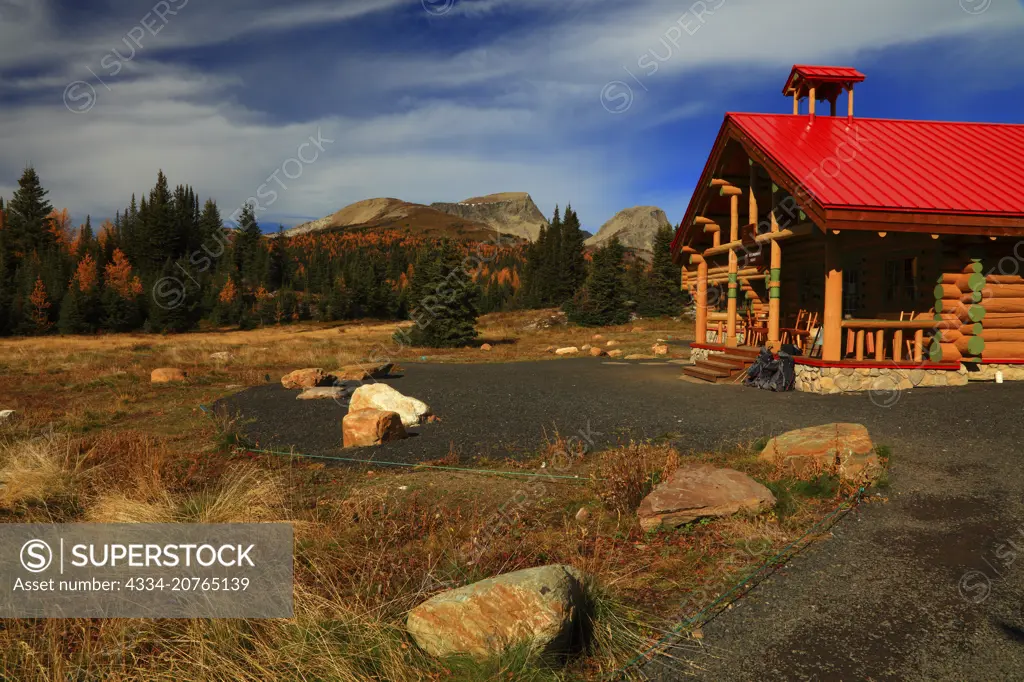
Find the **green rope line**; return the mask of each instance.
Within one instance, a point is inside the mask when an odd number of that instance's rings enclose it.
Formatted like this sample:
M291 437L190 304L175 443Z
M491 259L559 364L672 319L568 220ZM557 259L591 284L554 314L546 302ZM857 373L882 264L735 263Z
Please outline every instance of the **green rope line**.
M569 476L539 473L479 469L412 463L397 462L317 455L250 448L244 448L249 452L274 455L349 462L387 466L394 466L412 468L420 468L476 474L521 476L567 480L582 482L606 479L593 479L589 477Z
M729 590L717 598L692 617L684 620L673 628L670 633L663 636L652 646L632 659L605 679L618 679L627 671L643 661L654 660L649 657L651 653L661 649L684 630L691 630L706 623L711 619L704 616L741 589L756 576L777 564L780 558L786 556L792 549L834 517L836 522L859 504L865 491L865 487L860 487L857 491L835 509L810 527L803 535L787 545L782 550L749 573Z

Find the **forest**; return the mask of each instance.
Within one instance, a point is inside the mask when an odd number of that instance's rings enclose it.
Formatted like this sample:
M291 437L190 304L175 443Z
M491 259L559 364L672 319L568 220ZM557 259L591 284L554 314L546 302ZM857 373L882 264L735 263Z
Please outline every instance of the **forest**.
M203 327L250 328L309 320L324 322L365 318L409 320L440 280L459 279L469 317L506 309L564 307L580 324L610 324L628 319L632 313L643 315L678 314L680 308L679 273L669 256L670 229L658 235L653 263L629 256L615 239L595 253L587 253L578 215L569 207L555 210L550 224L533 244L511 237L485 242L430 238L389 230L353 229L288 236L263 234L251 205L242 207L237 224L226 225L216 201L201 198L190 185L171 186L161 170L151 191L94 227L90 217L75 227L67 208L55 209L35 169L26 167L11 198L0 198L0 335L87 334L106 332L183 332Z

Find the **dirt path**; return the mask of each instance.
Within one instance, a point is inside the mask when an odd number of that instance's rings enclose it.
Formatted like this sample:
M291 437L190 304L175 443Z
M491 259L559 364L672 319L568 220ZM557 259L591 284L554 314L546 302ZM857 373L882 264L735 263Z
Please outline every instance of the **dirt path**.
M734 386L703 386L680 381L678 366L608 365L592 358L554 362L477 365L413 365L394 384L401 392L426 400L443 419L411 439L375 450L378 459L414 461L444 457L451 442L465 456L482 453L497 456L534 451L555 427L564 435L590 434L595 447L639 437L671 436L683 450L724 447L788 429L836 421L866 424L877 442L893 449L892 483L887 504L869 504L834 528L834 538L815 544L704 629L703 651L689 666L678 660L649 666L645 673L652 680L1024 680L1024 384L976 385L958 389L923 389L906 392L889 408L878 407L866 396L775 395ZM339 454L342 405L294 401L294 393L272 386L246 390L226 403L254 420L246 429L264 445L291 446L312 454Z

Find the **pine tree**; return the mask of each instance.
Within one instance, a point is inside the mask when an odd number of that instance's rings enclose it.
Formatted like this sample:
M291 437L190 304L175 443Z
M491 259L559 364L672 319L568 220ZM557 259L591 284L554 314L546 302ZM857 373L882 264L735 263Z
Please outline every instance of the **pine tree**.
M641 301L640 313L647 316L663 316L678 315L681 311L684 297L681 291L681 269L672 262L671 253L672 229L666 225L658 230L653 244L654 254L645 294Z
M412 317L415 323L407 337L414 346L441 347L459 347L471 343L478 335L475 325L478 314L474 304L477 294L477 287L462 266L462 254L450 240L444 240L438 249L425 253L417 262L411 290Z
M268 258L267 278L266 278L268 286L273 290L279 289L284 285L287 275L286 266L287 268L286 239L283 234L283 230L280 227L276 237L270 240Z
M252 286L258 282L258 275L261 247L262 233L256 219L253 207L249 202L243 206L239 222L239 226L234 241L234 259L236 270L242 283Z
M14 257L27 255L34 250L40 250L53 243L53 235L50 229L50 215L53 209L46 197L48 193L42 186L38 175L33 167L27 167L18 182L19 187L14 193L7 205L5 222L6 248L10 251L9 256Z
M572 209L571 205L567 205L561 229L561 247L559 269L560 280L555 303L559 305L571 299L584 283L587 275L586 264L584 253L584 243L585 239L578 216Z
M607 244L594 253L592 268L585 284L569 304L565 308L570 321L585 326L602 326L622 324L628 321L629 315L626 305L624 273L623 263L624 249L615 236Z

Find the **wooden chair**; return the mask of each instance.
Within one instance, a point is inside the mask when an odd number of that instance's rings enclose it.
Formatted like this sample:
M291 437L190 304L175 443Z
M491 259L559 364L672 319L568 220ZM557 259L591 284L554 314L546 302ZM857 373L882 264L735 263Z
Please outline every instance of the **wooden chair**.
M914 358L914 344L913 339L908 339L905 341L906 345L906 353L905 357L910 358ZM901 311L899 319L901 321L915 319L915 313L912 311L905 312ZM898 343L904 336L901 330L896 341Z
M784 343L789 343L798 347L806 353L806 347L811 335L811 329L817 326L818 322L818 312L811 313L807 311L802 310L798 312L797 319L794 327L784 329L782 336Z
M780 329L781 343L793 343L795 334L803 329L804 318L809 313L801 308L798 312L791 326L787 326Z
M744 332L745 336L744 341L745 345L755 347L763 346L767 339L768 329L766 321L752 312L748 311L745 317L744 324Z

